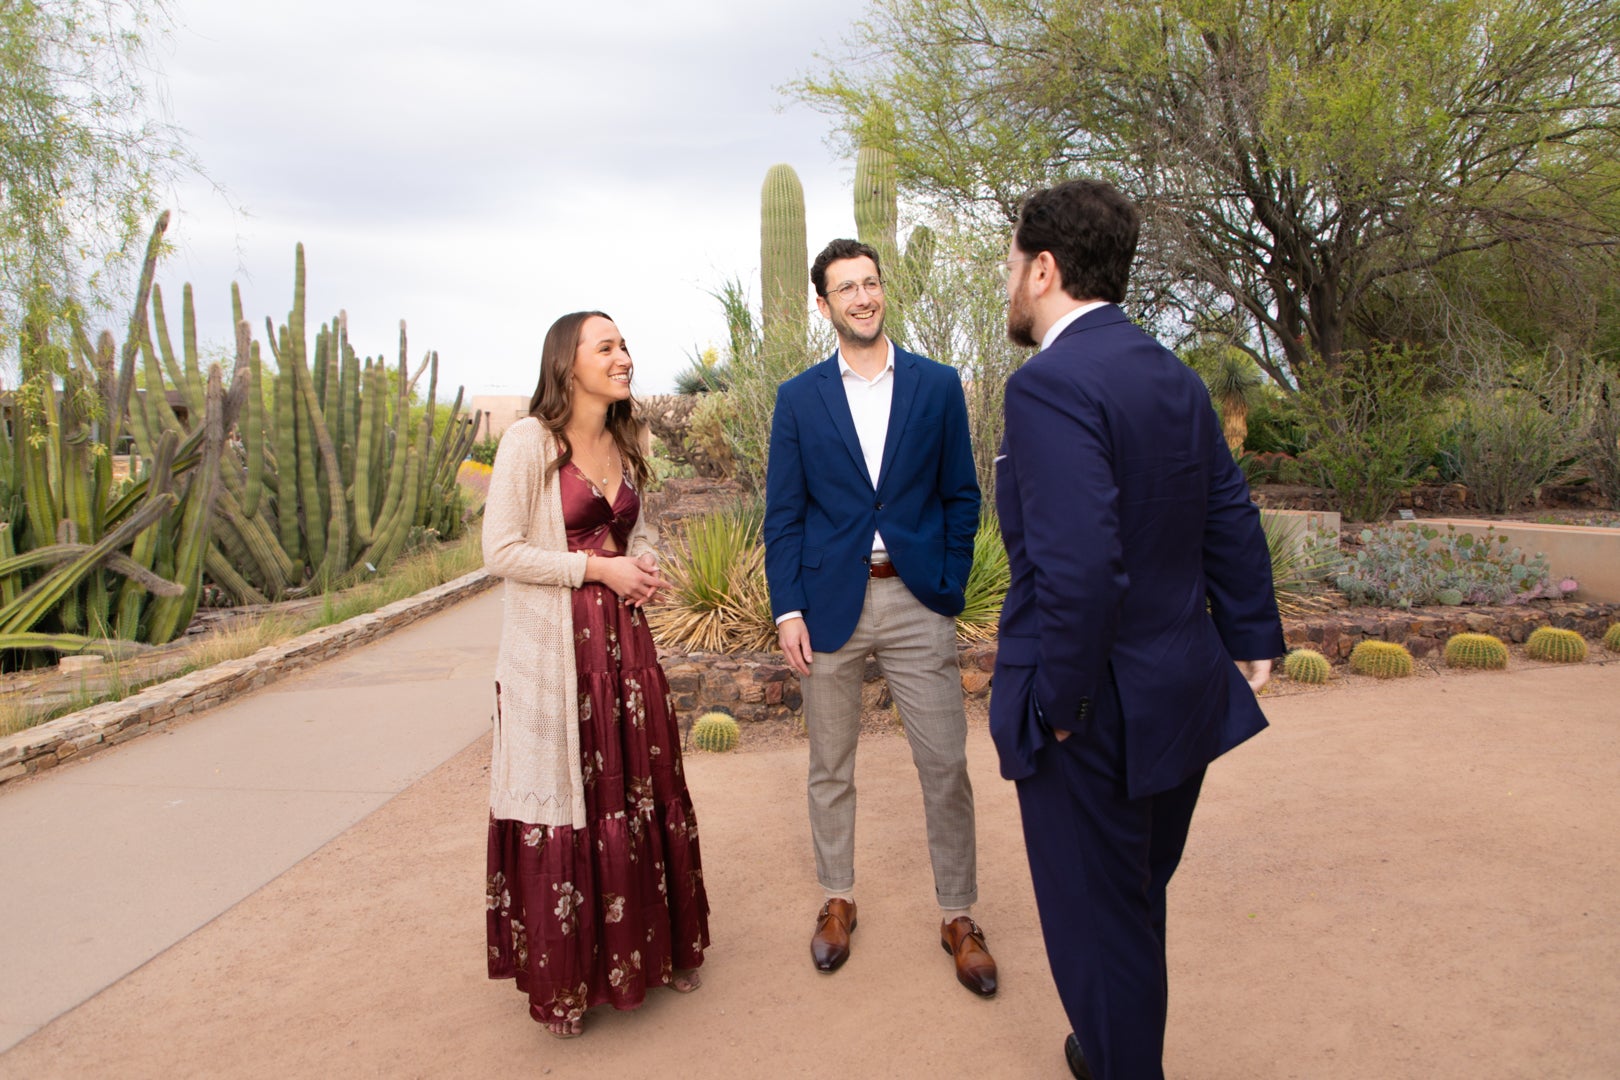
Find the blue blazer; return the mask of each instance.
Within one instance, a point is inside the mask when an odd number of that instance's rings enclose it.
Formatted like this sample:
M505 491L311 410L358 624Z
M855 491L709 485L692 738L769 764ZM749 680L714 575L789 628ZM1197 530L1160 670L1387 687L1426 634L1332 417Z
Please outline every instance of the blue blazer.
M956 369L896 348L890 414L877 486L869 477L835 355L779 386L772 420L763 531L773 615L802 610L814 651L835 652L852 636L865 599L873 534L879 531L898 576L920 602L942 615L955 616L963 609L965 584L971 567L980 502L962 386Z
M1125 733L1122 778L1131 799L1169 790L1266 725L1260 708L1233 660L1274 658L1286 651L1272 588L1269 552L1244 476L1232 459L1202 380L1112 304L1081 316L1010 378L1006 387L1004 452L997 459L997 503L1012 575L1003 609L989 720L1005 778L1029 777L1053 727L1083 736L1098 709L1120 709Z

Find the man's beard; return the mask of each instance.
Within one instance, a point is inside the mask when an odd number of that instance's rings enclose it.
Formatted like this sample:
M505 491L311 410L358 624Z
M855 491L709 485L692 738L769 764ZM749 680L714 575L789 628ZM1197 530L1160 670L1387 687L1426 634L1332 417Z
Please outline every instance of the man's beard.
M834 311L831 320L839 337L859 346L871 345L880 339L883 334L884 312L874 322L874 328L868 333L864 334L855 327L847 314L839 315Z
M1027 303L1023 277L1021 272L1018 285L1009 298L1007 321L1007 336L1014 345L1025 348L1038 348L1040 343L1034 336L1034 315Z

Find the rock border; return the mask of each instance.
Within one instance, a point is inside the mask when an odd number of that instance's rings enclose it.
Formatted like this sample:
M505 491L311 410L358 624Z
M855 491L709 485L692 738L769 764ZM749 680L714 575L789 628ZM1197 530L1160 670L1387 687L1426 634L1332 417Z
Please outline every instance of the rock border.
M223 662L153 686L120 701L104 702L0 739L0 787L162 728L244 693L248 693L328 660L345 650L370 643L494 586L499 580L481 568L430 589L353 618L266 647L246 657Z

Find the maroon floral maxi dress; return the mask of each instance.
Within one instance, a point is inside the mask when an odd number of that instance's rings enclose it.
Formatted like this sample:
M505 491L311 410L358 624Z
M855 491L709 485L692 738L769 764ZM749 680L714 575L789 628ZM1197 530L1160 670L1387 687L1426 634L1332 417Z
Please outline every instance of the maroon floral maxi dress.
M487 920L489 977L512 978L529 999L531 1017L542 1023L571 1020L598 1003L629 1010L642 1004L648 988L670 984L673 972L700 967L709 938L697 827L681 764L679 730L665 677L641 609L624 606L606 585L590 582L572 592L579 702L579 722L587 821L583 830L491 818L488 839ZM640 510L639 496L626 479L613 504L571 463L558 472L569 550L616 558L604 545L609 535L622 551Z

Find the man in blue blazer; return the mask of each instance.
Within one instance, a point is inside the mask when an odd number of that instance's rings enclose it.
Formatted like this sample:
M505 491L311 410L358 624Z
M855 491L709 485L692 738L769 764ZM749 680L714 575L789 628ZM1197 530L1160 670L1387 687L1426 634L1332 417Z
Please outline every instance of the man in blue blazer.
M885 298L878 252L856 240L833 240L810 268L819 310L837 332L838 352L779 387L771 430L764 527L766 570L783 653L801 680L809 745L808 802L818 878L825 894L810 944L817 970L833 972L848 958L856 917L854 890L855 759L866 657L874 652L898 708L921 781L943 948L953 956L957 980L981 996L996 992L996 968L970 910L977 897L973 797L966 764L966 730L954 630L972 560L980 504L962 385L954 369L895 347L883 332Z
M1015 343L1042 350L1008 379L1003 450L997 461L997 503L1012 574L1003 609L991 705L991 728L1005 777L1016 781L1036 897L1052 973L1074 1031L1064 1045L1073 1075L1114 1080L1159 1080L1166 1010L1165 890L1182 852L1207 764L1266 725L1254 696L1285 649L1260 522L1200 378L1119 310L1139 234L1138 210L1105 182L1075 181L1031 194L1021 210L1007 260L1010 336Z

